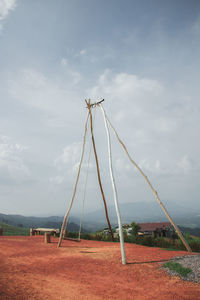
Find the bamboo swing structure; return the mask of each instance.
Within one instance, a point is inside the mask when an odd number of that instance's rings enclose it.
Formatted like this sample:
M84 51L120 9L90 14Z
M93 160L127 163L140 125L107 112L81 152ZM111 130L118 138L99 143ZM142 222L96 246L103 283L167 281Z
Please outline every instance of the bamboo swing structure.
M101 111L103 116L107 137L108 148L109 166L111 180L112 184L113 194L116 212L118 221L120 242L122 262L122 264L126 265L126 256L125 252L123 231L120 213L118 201L117 191L114 177L112 163L112 157L110 137L109 126L113 131L115 136L125 152L128 157L130 161L143 177L154 195L156 200L174 228L177 234L181 240L188 252L193 252L177 226L172 219L164 205L160 199L157 192L153 187L149 180L142 170L137 164L131 157L126 147L122 141L119 137L116 131L111 123L108 118L102 105L104 99L100 101L95 103L91 103L90 99L85 101L87 106L88 112L86 120L80 161L77 176L74 187L74 189L70 205L64 217L59 240L58 247L62 246L61 245L62 239L64 239L65 230L67 222L74 200L80 175L81 168L85 149L86 138L88 126L88 122L90 118L90 127L92 143L96 165L98 181L104 205L105 213L108 225L113 242L114 240L113 233L108 214L107 206L105 196L102 185L98 159L95 142L93 128L93 122L92 109L98 107ZM88 173L88 169L87 171L84 194L82 213L81 217L79 235L78 239L80 242L81 229L83 214L84 204L86 192L86 188ZM88 160L88 167L89 165L89 158ZM70 240L75 240L74 238ZM91 153L91 147L90 150ZM90 159L90 153L89 156Z

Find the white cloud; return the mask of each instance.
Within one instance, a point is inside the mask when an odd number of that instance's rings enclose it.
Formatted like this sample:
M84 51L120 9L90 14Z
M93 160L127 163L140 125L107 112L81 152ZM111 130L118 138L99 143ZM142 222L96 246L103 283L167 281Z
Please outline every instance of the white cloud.
M82 49L80 52L81 57L82 56L86 54L87 52L87 50L86 49Z
M53 116L63 116L66 120L67 113L69 113L68 106L70 102L71 108L75 105L75 101L72 101L77 97L76 92L76 88L73 87L80 81L80 74L77 72L69 70L65 78L61 80L54 78L54 80L49 78L45 75L37 70L31 69L23 69L15 73L9 75L8 84L8 89L10 94L12 98L22 102L27 106L31 106L44 112L48 114L48 117Z
M29 171L27 167L24 163L23 159L21 155L22 152L28 148L18 143L13 143L10 138L6 136L0 135L0 171L1 181L7 181L8 184L11 179L11 181L18 182L26 180L29 176Z
M195 166L192 162L188 157L187 155L184 155L180 160L176 161L173 158L170 162L165 159L162 162L158 159L143 158L138 162L136 162L141 169L145 174L145 175L156 176L176 176L182 174L187 174L196 168L195 167ZM115 162L115 166L118 173L123 176L128 176L132 174L132 176L134 171L138 172L138 171L133 165L122 158L118 158Z
M142 169L143 172L147 172L155 175L159 175L165 173L166 171L161 164L161 163L158 159L156 160L152 160L144 158L138 162L136 162L138 166ZM137 168L131 164L132 163L122 158L118 158L115 162L116 169L120 174L123 173L127 175L131 175L131 173L135 172L139 174Z
M79 72L75 71L69 71L69 73L71 76L73 84L76 85L80 82L81 78L81 74Z
M1 22L5 19L6 19L6 18L10 12L11 11L15 9L16 5L16 0L0 0L0 30L2 26Z
M88 93L94 101L104 98L106 101L106 105L111 113L114 124L118 124L123 127L126 132L132 131L135 134L139 130L141 135L146 136L145 130L148 131L153 128L158 116L157 111L159 106L163 106L163 101L162 96L164 88L161 82L146 78L142 78L134 74L128 73L115 73L108 69L107 68L99 78L97 84L90 89ZM163 129L166 130L166 124L163 123ZM134 126L134 131L130 128Z
M49 180L49 182L54 184L59 185L63 183L64 179L64 177L62 176L54 176L56 177L51 177Z
M183 174L188 174L192 171L196 169L196 166L188 156L189 155L184 155L182 158L177 161L176 162L174 158L173 157L171 161L167 161L166 158L162 163L158 160L150 160L144 159L139 162L139 165L144 172L146 172L150 173L154 175L166 175L175 176Z
M57 184L60 184L64 182L74 182L75 178L76 178L79 166L81 155L81 150L82 144L80 143L71 143L73 144L67 146L63 148L60 155L56 158L54 162L56 169L56 171L58 175L52 178L50 178L50 182ZM88 172L93 174L96 173L96 169L94 164L91 160L91 155L90 157L90 161L88 165L88 158L89 152L88 154L87 149L89 145L86 142L85 153L85 154L83 158L81 169L81 173L85 175L81 176L80 181L81 182L85 180L83 177L87 175L85 174Z
M139 165L140 168L144 171L146 171L154 173L160 173L161 171L161 165L159 160L153 161L148 160L150 159L146 160L148 159L144 159L140 161L138 165Z
M152 125L153 125L154 130L161 133L165 133L172 132L177 126L178 125L176 120L174 120L168 116L163 116L161 117L157 116L155 120L154 120Z
M173 151L167 155L162 152L169 147L171 152L172 146L171 143L173 139L177 141L172 148L180 149L179 157L182 155L181 148L185 143L181 134L190 127L186 128L186 122L191 121L187 124L192 128L193 126L192 122L196 120L197 111L193 106L193 101L184 95L182 88L174 90L174 87L169 90L163 83L157 80L153 80L148 78L142 78L134 74L128 73L115 73L107 68L99 77L97 83L87 92L94 101L104 98L106 110L109 118L120 134L124 135L129 142L129 147L134 146L134 153L138 154L138 160L142 160L144 156L147 157L147 153L151 153L154 160L159 159L160 161L167 160L173 156ZM188 117L193 114L194 119Z
M67 66L68 64L68 60L66 58L62 58L61 61L61 65L63 66Z
M90 90L91 97L103 98L107 97L113 99L119 99L126 102L135 98L140 98L145 94L149 93L155 95L153 96L158 96L162 90L162 85L156 80L152 80L145 78L140 78L134 74L124 73L118 73L114 74L111 70L108 69L99 77L98 84L91 89Z
M190 172L193 168L193 166L192 162L188 157L188 155L185 155L180 159L181 160L177 162L177 166L182 172L186 174L186 173Z
M198 17L193 24L193 26L191 28L192 32L196 35L197 35L199 41L200 26L200 17Z
M121 158L117 158L115 161L115 167L118 173L120 173L124 172L124 173L130 170L132 167L130 163L125 162L125 160Z
M58 158L56 158L55 163L56 166L63 166L67 164L75 164L79 161L80 157L81 145L80 143L74 143L72 144L67 146L63 148L61 155L58 156Z

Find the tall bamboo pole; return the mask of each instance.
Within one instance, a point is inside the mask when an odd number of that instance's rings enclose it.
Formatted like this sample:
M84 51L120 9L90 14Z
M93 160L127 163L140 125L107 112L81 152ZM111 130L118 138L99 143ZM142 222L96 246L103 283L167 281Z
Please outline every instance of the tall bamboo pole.
M192 251L186 240L184 238L182 234L179 229L170 216L165 207L161 201L158 195L156 190L155 190L147 177L141 169L131 157L128 152L123 142L122 142L113 126L107 117L106 115L106 119L110 125L113 130L116 137L119 142L122 146L129 159L133 165L137 168L141 175L142 175L149 186L155 197L157 201L161 207L167 217L174 228L177 234L183 243L188 252L192 252Z
M111 147L110 138L110 134L107 122L105 115L105 112L101 104L99 104L99 106L102 112L104 120L106 130L107 134L108 148L109 162L109 166L111 179L113 190L115 206L118 220L119 231L120 243L121 248L122 264L126 265L126 256L124 244L124 239L122 225L119 207L118 202L118 198L116 186L113 172L112 161Z
M68 209L64 217L63 222L61 229L60 236L58 244L58 247L60 247L63 237L64 232L69 215L70 212L73 204L76 193L78 183L83 159L85 147L86 137L87 131L87 127L89 115L89 113L88 113L85 125L85 129L84 134L82 148L81 157L80 159L78 171L76 180L72 197L69 208Z
M90 104L90 98L86 103L89 111L90 119L90 125L92 141L95 158L97 171L98 180L101 192L104 205L106 218L107 220L108 225L111 235L113 242L114 240L114 238L112 229L109 218L108 213L105 197L102 185L101 179L99 166L97 153L96 150L95 142L94 138L93 127L92 115L91 108L93 105Z
M91 140L90 146L88 159L87 166L86 176L85 180L84 189L83 199L82 208L80 220L80 224L78 236L78 240L80 241L81 237L82 224L84 213L85 202L86 196L86 191L88 179L89 167L90 160L91 156L92 145L92 141Z

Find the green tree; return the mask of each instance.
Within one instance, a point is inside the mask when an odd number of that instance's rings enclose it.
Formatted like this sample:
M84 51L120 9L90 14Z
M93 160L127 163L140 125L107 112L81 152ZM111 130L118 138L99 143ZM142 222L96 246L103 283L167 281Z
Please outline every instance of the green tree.
M133 222L131 223L132 231L132 236L135 237L138 235L138 231L140 230L140 227L137 223Z

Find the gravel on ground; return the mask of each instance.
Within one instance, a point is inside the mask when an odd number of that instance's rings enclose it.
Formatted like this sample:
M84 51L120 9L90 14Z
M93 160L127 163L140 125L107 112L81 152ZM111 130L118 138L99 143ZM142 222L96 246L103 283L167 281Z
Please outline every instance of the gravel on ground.
M184 256L178 256L170 260L171 261L180 263L183 267L188 268L192 270L193 271L186 276L187 277L182 276L178 273L174 271L169 269L170 268L163 267L165 271L169 274L173 276L178 276L183 280L190 281L198 283L200 283L200 255L188 255ZM164 265L164 263L161 264Z

